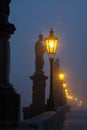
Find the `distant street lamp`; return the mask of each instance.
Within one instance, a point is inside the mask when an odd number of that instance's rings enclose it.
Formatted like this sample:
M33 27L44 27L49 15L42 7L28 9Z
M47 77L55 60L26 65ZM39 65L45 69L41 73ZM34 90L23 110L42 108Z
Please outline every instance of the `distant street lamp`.
M64 81L65 75L63 71L61 70L59 73L58 78L59 76L59 79L61 82Z
M56 51L58 42L60 40L58 38L54 36L54 32L52 28L51 28L49 36L45 38L45 43L47 52L49 57L50 65L50 90L49 99L47 101L47 106L49 110L55 110L54 102L53 91L53 63Z
M64 96L65 93L63 89L63 84L65 77L65 75L63 71L61 70L58 75L58 77L60 81L61 93L61 99L60 97L61 101L61 105L64 105L64 102L65 98L64 100L65 94ZM64 86L66 86L65 84Z
M67 87L67 86L66 82L63 82L63 85L62 85L64 89Z

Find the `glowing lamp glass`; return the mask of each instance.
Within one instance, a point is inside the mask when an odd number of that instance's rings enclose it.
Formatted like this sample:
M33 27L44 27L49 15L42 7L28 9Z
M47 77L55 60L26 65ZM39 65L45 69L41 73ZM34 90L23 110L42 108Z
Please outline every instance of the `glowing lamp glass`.
M63 88L66 88L67 86L67 84L65 83L63 83Z
M47 52L49 55L49 57L54 56L56 52L57 48L57 46L59 39L58 38L54 36L54 32L52 28L51 28L49 36L45 38L45 45Z
M57 45L57 40L51 40L47 39L46 42L46 48L48 53L51 54L55 54L56 53Z
M65 76L63 72L61 71L59 74L59 78L61 81L64 80Z

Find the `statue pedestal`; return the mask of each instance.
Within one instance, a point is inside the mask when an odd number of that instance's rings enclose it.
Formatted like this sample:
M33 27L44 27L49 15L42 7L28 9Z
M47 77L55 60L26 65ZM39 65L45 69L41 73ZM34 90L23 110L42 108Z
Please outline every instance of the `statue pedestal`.
M11 84L0 84L0 128L6 128L13 127L17 127L17 126L19 119L19 115L20 115L19 111L20 107L20 95L16 93Z
M42 71L40 72L35 72L34 75L30 77L31 79L32 80L33 80L32 95L32 105L31 103L30 107L24 107L23 110L24 115L24 119L30 118L46 111L45 98L45 91L46 81L48 77L46 77Z

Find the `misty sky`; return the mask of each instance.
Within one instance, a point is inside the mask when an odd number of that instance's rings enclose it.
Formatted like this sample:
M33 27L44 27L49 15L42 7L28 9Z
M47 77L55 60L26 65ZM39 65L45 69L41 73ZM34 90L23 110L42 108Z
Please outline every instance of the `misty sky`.
M10 39L11 53L11 65L10 80L16 90L20 95L21 93L21 102L23 106L29 106L31 102L32 91L32 82L29 78L29 76L33 75L35 71L35 64L34 66L35 60L34 45L38 38L38 36L41 32L44 36L44 37L48 36L50 28L53 27L55 32L55 35L60 39L59 44L57 49L56 58L60 58L61 59L60 64L61 64L61 68L65 71L66 77L65 81L66 80L70 92L81 99L86 100L87 98L87 82L86 84L87 78L87 46L87 0L12 0L10 7L11 13L10 11L9 21L12 22L16 26L16 30L14 34ZM45 64L44 71L46 75L48 74L49 70L49 63L47 54L45 54Z

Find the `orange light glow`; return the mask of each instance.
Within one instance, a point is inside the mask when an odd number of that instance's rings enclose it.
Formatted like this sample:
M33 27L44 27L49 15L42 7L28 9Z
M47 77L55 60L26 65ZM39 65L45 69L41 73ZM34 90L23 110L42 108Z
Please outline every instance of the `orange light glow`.
M54 32L52 28L51 29L49 36L45 38L45 41L46 45L45 43L46 49L48 54L55 54L56 52L57 46L59 39L58 38L54 36Z
M68 89L65 89L65 92L68 92Z
M75 101L79 100L77 99L79 98L75 98Z
M57 40L53 39L54 40L50 39L47 39L46 42L46 48L48 53L51 54L55 54L56 53L57 45Z
M64 80L65 76L63 71L60 71L59 74L59 78L62 82Z
M64 81L63 86L64 89L65 87L66 89L67 85Z

